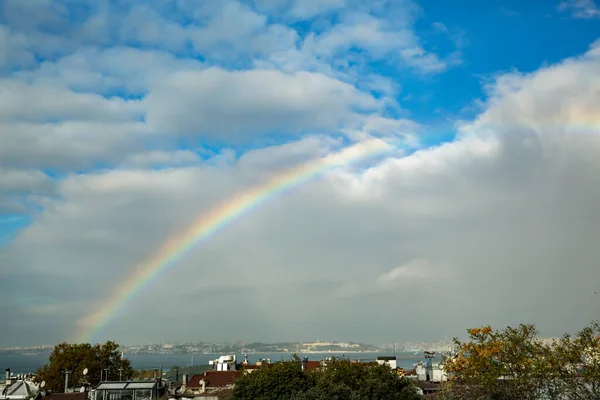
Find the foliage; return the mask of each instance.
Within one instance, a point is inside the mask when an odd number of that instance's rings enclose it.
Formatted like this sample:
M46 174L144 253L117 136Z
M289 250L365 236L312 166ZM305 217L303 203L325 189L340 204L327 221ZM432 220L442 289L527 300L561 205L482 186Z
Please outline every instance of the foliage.
M248 400L261 400L290 398L294 393L306 391L314 385L311 376L302 371L300 360L295 354L291 361L280 362L272 364L267 364L253 372L244 374L236 380L233 395L233 399Z
M386 365L371 365L360 363L354 363L348 360L332 360L324 369L312 372L315 378L316 385L305 393L297 397L298 400L345 399L359 400L366 399L396 399L409 400L421 398L416 394L416 388L407 381L391 371L390 367Z
M546 357L551 379L548 384L548 392L556 398L577 399L600 399L600 326L599 322L593 322L582 330L574 337L566 335L556 342L548 349Z
M133 379L145 380L152 379L156 378L159 374L158 374L157 370L152 369L148 370L142 368L141 370L135 370L132 375Z
M536 339L537 333L535 326L522 324L517 328L507 328L502 331L494 331L488 326L467 330L471 341L463 343L455 339L455 343L458 349L457 357L445 361L444 368L451 376L448 386L452 391L455 398L473 399L482 398L509 399L537 399L543 389L540 384L540 379L535 375L539 372L535 367L536 359L542 355L543 345Z
M393 373L387 365L369 365L358 363L353 363L347 360L331 360L325 368L314 371L302 371L299 357L295 356L291 361L276 363L246 374L236 381L233 395L233 399L279 399L283 398L295 400L330 400L395 399L410 400L419 398L414 387L406 380Z
M99 383L102 374L104 380L118 380L121 373L122 379L130 379L134 372L129 360L122 359L118 344L108 340L104 345L97 344L93 346L87 343L81 344L71 344L63 343L55 346L49 358L49 363L40 368L36 373L38 382L45 381L47 390L58 392L64 392L65 374L66 370L72 371L69 375L69 387L79 386L85 382L95 385ZM86 367L89 373L84 378L83 372Z
M522 324L515 328L508 327L500 331L495 331L489 326L467 330L470 340L465 342L454 339L457 349L457 356L444 360L444 367L449 375L449 380L444 386L444 397L450 399L493 399L498 400L521 399L525 400L546 399L600 399L600 328L597 322L581 330L574 339L567 335L550 345L544 345L537 337L537 330L535 326Z

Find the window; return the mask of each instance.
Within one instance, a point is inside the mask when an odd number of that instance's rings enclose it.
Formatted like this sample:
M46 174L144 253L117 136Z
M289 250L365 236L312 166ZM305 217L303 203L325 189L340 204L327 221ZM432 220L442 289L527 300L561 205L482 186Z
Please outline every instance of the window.
M138 389L136 390L135 391L135 400L150 400L151 398L151 390L149 389Z
M103 400L133 400L133 390L107 390L105 396Z

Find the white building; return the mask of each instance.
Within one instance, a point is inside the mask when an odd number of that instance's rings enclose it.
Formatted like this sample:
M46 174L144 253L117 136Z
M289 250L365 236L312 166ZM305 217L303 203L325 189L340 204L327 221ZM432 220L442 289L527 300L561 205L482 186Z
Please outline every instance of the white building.
M423 362L419 362L414 365L416 374L417 380L421 381L432 382L437 383L442 382L447 380L447 374L445 370L444 372L443 364L434 361L434 360L430 358Z
M378 356L376 360L377 364L383 365L383 364L387 365L392 369L396 369L397 367L397 357L393 356Z
M23 400L28 399L33 397L37 394L39 390L38 386L31 381L23 379L19 380L11 381L10 385L6 385L2 392L0 399L7 400Z
M215 370L220 371L232 371L236 370L236 355L225 355L227 356L222 356L217 359L209 361L209 365L211 365Z

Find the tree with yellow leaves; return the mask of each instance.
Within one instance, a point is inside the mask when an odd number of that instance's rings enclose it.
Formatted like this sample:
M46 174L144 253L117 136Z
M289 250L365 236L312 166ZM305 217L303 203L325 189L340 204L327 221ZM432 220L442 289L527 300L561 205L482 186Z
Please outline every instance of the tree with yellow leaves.
M521 324L516 328L509 327L501 331L495 331L489 326L467 330L470 340L464 343L455 338L457 353L455 357L446 358L443 366L449 375L449 381L445 384L444 391L448 398L457 399L464 399L531 400L538 399L545 390L544 381L541 375L544 371L540 368L544 354L544 347L537 337L537 331L534 325Z
M520 324L517 328L508 327L498 332L487 326L467 330L470 340L463 342L455 338L456 354L444 361L444 367L450 378L442 390L445 398L455 400L513 400L562 399L585 400L600 399L600 325L595 321L573 337L567 335L549 345L545 345L537 337L537 328L533 325Z

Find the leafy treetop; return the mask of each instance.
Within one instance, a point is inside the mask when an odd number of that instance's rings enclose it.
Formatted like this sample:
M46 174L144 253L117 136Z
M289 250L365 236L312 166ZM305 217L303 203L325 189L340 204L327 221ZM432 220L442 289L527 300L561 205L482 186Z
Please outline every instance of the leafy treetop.
M93 345L87 343L75 344L61 343L54 348L49 358L49 363L40 368L36 373L38 382L45 381L47 390L55 392L64 392L65 370L71 371L69 378L69 387L79 386L85 382L96 386L102 378L106 380L130 379L134 372L129 360L121 358L118 344L108 340L106 343ZM84 378L83 373L84 368L88 368L88 374Z

